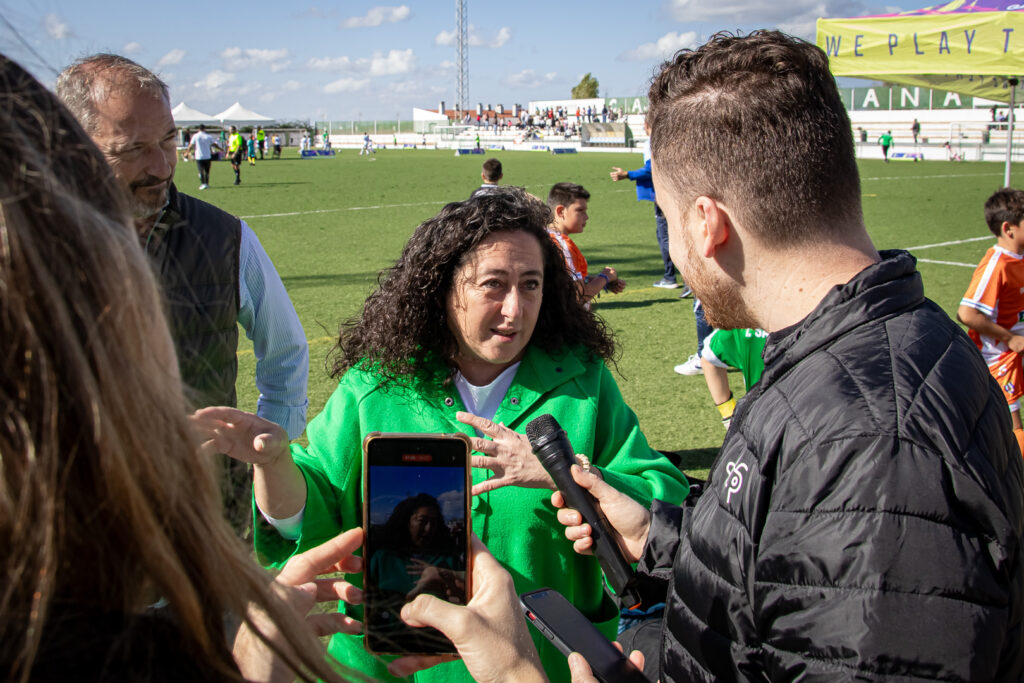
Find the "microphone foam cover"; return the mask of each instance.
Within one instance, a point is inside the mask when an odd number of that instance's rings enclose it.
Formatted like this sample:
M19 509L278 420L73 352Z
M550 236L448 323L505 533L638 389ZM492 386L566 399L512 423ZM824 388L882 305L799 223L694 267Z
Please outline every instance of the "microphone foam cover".
M545 434L549 434L561 430L561 426L553 416L549 414L544 414L527 423L525 430L528 440L532 443Z

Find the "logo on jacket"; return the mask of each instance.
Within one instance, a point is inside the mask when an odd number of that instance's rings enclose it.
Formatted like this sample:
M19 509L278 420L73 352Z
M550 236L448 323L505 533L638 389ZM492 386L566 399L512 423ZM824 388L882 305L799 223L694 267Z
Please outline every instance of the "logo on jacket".
M727 504L731 502L731 495L739 492L743 485L743 476L749 469L747 463L729 462L726 465L726 470L727 478L725 482L725 487L727 490Z

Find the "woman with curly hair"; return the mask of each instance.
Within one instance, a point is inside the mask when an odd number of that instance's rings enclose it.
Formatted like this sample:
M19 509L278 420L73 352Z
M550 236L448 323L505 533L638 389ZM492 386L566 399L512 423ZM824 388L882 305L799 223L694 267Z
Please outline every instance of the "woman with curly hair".
M361 442L368 432L464 432L473 436L473 529L497 559L511 571L518 592L548 586L561 592L612 637L619 612L603 592L601 570L595 558L575 554L561 534L549 496L554 483L535 457L523 431L530 419L551 413L565 429L572 444L610 484L646 505L654 498L680 502L689 490L684 476L662 455L650 448L605 363L614 357L615 344L602 322L583 306L561 257L545 230L551 216L545 204L517 187L504 189L448 205L417 228L393 267L381 274L379 287L366 301L361 315L342 324L332 373L341 381L321 414L308 425L309 447L290 446L278 427L233 409L209 408L199 413L217 450L254 463L254 495L266 521L258 520L255 543L262 560L276 564L361 522ZM366 652L358 638L338 634L328 648L337 659L374 677L386 677L386 667ZM555 680L568 680L567 660L542 638L537 638L546 672ZM419 681L471 680L465 666L457 660L416 674Z

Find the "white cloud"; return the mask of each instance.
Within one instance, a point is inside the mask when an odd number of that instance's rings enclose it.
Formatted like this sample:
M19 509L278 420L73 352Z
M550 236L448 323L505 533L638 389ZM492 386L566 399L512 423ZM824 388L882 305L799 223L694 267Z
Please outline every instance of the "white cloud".
M442 30L434 39L435 44L441 46L455 46L457 35L455 30L449 31Z
M304 85L300 82L295 80L290 80L281 85L281 89L286 92L290 92L295 91L301 89Z
M325 85L322 89L323 93L331 94L345 92L352 92L365 89L369 85L370 79L365 79L342 78Z
M207 90L213 90L221 88L222 86L235 80L236 76L234 74L218 70L214 70L208 74L201 80L193 84L195 88Z
M869 1L857 0L789 0L782 2L775 0L668 0L669 12L674 19L683 22L707 21L730 24L737 23L737 17L746 26L774 27L805 37L809 36L813 39L814 23L818 17L850 17L887 11Z
M326 10L316 6L314 6L307 9L298 11L292 14L290 18L297 19L304 19L308 18L317 19L326 19L337 15L336 10Z
M372 8L365 16L351 17L347 18L340 24L340 28L376 27L386 23L395 23L408 19L411 13L410 8L405 5L395 7L381 6Z
M543 75L538 75L533 69L526 69L514 74L508 75L505 80L507 86L521 88L535 88L552 83L557 79L557 72L550 72Z
M645 43L632 50L627 51L619 55L619 59L629 61L661 60L670 56L680 49L696 47L697 37L696 32L691 31L683 33L670 32L660 38L656 42Z
M320 71L345 71L351 69L353 65L352 60L346 56L331 58L326 57L322 58L312 58L308 60L306 64L308 68Z
M467 41L469 45L473 47L494 48L499 48L505 45L511 39L511 31L509 27L501 27L493 39L488 41L483 39L474 25L470 24L467 28ZM457 33L455 30L449 31L442 30L434 39L435 44L441 46L454 46L457 42Z
M411 48L404 50L390 50L387 55L376 51L370 62L370 74L376 76L401 74L410 72L415 66L416 62L416 58Z
M175 48L168 52L157 61L157 66L162 66L179 64L185 56L186 51L178 48Z
M122 50L124 54L129 55L137 53L141 51L142 47L140 43L134 41L127 43L123 46Z
M384 76L408 73L414 69L417 61L414 51L410 48L405 50L391 50L386 53L379 51L374 52L372 57L353 60L346 56L336 57L310 58L305 65L310 69L320 71L343 72Z
M275 49L263 49L251 48L243 49L237 46L224 49L220 55L225 61L225 68L232 71L256 68L270 68L272 72L277 72L287 67L291 63L286 60L289 50L285 48Z
M55 40L62 40L68 37L71 33L70 29L67 23L61 21L59 17L54 13L50 13L45 16L44 23L45 30L48 36Z
M486 47L499 48L505 45L511 37L511 30L507 27L502 27L496 36Z

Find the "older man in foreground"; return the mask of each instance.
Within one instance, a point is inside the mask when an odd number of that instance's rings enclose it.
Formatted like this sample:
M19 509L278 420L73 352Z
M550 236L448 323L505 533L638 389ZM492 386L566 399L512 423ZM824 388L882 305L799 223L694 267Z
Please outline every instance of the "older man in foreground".
M258 414L284 427L292 439L302 435L307 408L308 348L303 329L276 270L252 230L244 222L214 206L179 192L174 184L177 132L171 112L168 88L156 75L127 58L110 54L99 54L81 59L65 69L58 78L57 93L103 153L128 197L141 243L151 258L169 305L169 316L183 382L191 389L194 406L236 405L238 323L253 341L256 358L256 384L259 389ZM241 534L251 527L250 478L244 465L228 458L225 496L230 520Z

